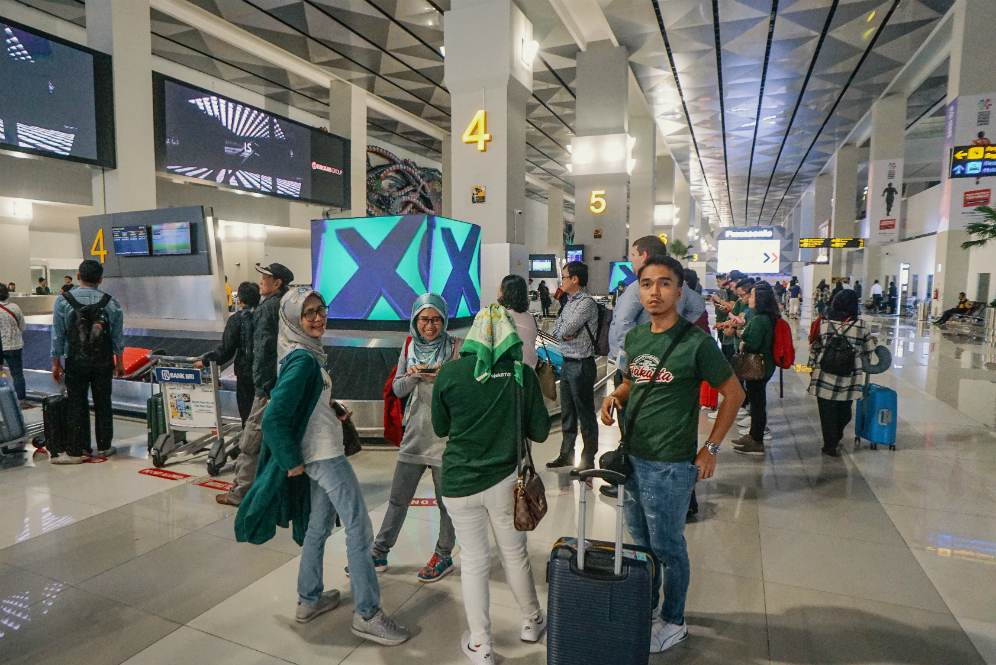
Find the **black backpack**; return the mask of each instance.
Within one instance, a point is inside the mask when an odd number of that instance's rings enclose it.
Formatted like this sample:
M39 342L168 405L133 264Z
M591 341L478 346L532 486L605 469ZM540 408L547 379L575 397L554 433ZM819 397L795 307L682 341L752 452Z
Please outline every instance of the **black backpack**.
M113 352L110 321L105 307L113 298L106 293L98 303L82 305L68 291L61 294L73 308L67 329L67 359L90 366L107 366L113 363Z
M585 323L585 328L592 342L595 356L608 356L609 352L609 332L613 316L613 311L592 298L598 309L597 327L594 334L587 323Z
M857 357L857 353L853 345L846 337L846 332L855 322L851 322L846 328L835 328L831 320L826 319L831 330L819 360L821 371L838 376L851 376L855 371L855 364Z

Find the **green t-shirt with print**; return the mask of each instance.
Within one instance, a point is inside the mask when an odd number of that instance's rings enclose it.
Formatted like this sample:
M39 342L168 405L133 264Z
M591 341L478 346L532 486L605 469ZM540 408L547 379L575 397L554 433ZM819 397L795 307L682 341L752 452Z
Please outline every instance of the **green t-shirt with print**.
M641 459L664 462L686 462L694 459L698 445L699 402L700 384L704 381L717 388L734 374L732 369L712 337L697 327L692 327L671 354L652 387L649 382L663 354L680 329L680 323L661 333L651 332L651 322L637 326L627 334L624 347L628 360L627 377L631 379L631 390L628 404L635 406L644 390L651 390L636 415L636 421L627 423L632 429L629 453Z

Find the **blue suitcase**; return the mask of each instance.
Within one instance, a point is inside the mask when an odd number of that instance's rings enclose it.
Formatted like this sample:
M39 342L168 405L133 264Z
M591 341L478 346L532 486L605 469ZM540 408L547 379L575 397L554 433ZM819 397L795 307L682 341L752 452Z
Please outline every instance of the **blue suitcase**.
M0 374L0 444L7 444L24 438L27 433L23 415L11 381L5 374Z
M539 359L548 361L552 364L559 375L560 373L563 360L563 356L557 348L549 344L545 344L537 349L537 355Z
M888 445L890 450L894 451L897 431L897 394L894 390L875 384L869 384L864 387L864 398L857 400L855 418L855 446L860 445L860 439L869 440L871 449L876 449L878 444Z

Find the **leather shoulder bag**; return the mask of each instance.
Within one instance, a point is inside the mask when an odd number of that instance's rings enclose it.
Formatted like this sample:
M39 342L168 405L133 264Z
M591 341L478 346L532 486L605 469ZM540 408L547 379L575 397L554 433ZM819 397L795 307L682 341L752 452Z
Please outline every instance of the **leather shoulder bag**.
M626 421L620 445L616 450L603 454L599 460L599 468L612 471L621 474L627 478L632 474L633 468L629 456L629 444L637 414L648 396L667 360L677 346L689 331L696 326L681 317L676 325L681 326L676 335L661 357L647 386L633 406L625 410Z
M536 472L531 453L531 445L524 434L523 389L513 380L516 392L516 402L518 477L513 496L514 525L517 531L533 531L548 511L548 505L543 482ZM525 449L525 457L522 456Z

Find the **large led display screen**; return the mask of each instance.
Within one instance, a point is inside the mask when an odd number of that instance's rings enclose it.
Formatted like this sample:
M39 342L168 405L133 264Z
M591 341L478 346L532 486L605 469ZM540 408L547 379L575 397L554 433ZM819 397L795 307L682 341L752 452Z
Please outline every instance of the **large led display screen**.
M622 283L625 287L636 280L636 275L633 270L632 262L626 261L610 262L609 293L617 288Z
M113 132L113 109L110 56L87 49L0 17L3 51L0 55L0 148L110 167L114 167Z
M174 175L213 182L219 185L253 193L276 196L343 208L349 208L349 141L343 138L164 76L156 75L154 79L157 152L157 169Z
M481 228L477 225L430 215L315 220L312 226L312 245L313 287L322 294L329 306L329 317L335 327L407 329L413 303L417 297L427 292L437 293L447 301L450 318L468 322L480 309L480 258Z
M718 240L717 260L717 272L726 273L732 270L737 270L746 274L778 274L780 265L779 260L782 241L778 239L751 239L747 240Z

